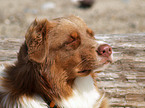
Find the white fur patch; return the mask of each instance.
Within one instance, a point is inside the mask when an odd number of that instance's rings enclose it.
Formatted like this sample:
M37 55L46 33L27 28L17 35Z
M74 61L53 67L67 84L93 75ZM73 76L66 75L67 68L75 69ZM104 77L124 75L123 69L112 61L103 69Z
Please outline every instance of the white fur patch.
M4 65L0 65L0 92L6 92L7 91L2 85L3 76L4 78L6 75L4 71L5 67Z
M4 69L5 69L4 65L0 65L0 78L4 76Z
M89 75L90 76L83 77L79 77L75 79L73 89L73 96L68 98L69 99L63 99L62 102L59 103L60 106L66 108L93 108L94 104L98 103L97 102L100 98L101 97L99 93L96 89L94 85L94 83L93 78Z
M5 97L2 99L1 104L4 108L48 108L47 104L45 103L41 97L37 96L36 95L32 97L22 96L17 100L10 100L10 95L8 92L6 96L5 94Z
M18 106L20 106L22 108L48 108L47 104L46 104L40 96L36 96L36 95L32 97L23 96L20 98L19 99Z

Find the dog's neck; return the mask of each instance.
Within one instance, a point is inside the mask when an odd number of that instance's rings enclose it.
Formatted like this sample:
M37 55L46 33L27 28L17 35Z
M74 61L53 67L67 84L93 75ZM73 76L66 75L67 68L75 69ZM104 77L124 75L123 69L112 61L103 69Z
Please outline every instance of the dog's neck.
M96 88L94 84L94 80L90 74L89 76L83 77L77 77L74 82L73 86L72 90L73 88L73 95L69 97L66 99L64 99L58 103L61 106L67 108L87 108L91 106L93 107L96 102L99 101L100 97L101 97L100 94Z

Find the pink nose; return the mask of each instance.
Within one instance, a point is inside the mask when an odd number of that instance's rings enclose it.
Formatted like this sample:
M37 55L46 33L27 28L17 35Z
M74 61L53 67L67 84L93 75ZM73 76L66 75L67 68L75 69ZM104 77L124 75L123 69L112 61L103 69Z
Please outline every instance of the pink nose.
M111 46L110 46L107 44L102 44L104 45L100 45L98 48L97 53L102 56L104 57L108 57L112 54L112 50Z

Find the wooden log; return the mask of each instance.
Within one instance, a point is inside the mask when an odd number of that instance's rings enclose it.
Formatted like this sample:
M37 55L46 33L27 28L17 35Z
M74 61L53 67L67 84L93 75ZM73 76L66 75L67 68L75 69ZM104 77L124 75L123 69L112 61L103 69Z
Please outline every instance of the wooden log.
M98 41L104 41L112 46L114 53L114 63L107 69L104 72L98 73L98 77L97 81L101 91L106 93L110 100L110 103L113 108L142 108L145 106L145 33L140 33L138 34L99 34L95 36ZM21 44L23 43L24 39L20 39L1 36L0 37L0 64L6 63L8 62L12 62L16 60L16 56L19 50Z

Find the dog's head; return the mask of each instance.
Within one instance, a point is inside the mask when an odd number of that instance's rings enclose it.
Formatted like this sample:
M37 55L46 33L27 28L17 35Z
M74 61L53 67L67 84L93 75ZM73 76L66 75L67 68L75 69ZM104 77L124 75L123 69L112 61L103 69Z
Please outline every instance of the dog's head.
M50 66L54 65L58 68L66 72L69 79L74 78L78 76L85 76L89 74L95 70L99 69L105 65L109 64L112 61L111 56L112 52L112 48L109 45L105 44L100 44L96 42L94 35L92 30L87 27L83 20L78 17L74 16L68 16L70 17L65 17L56 19L49 21L47 19L41 20L35 20L30 26L27 32L25 37L28 50L28 59L33 62L35 62L41 64L45 64L47 61L48 67L52 68Z

